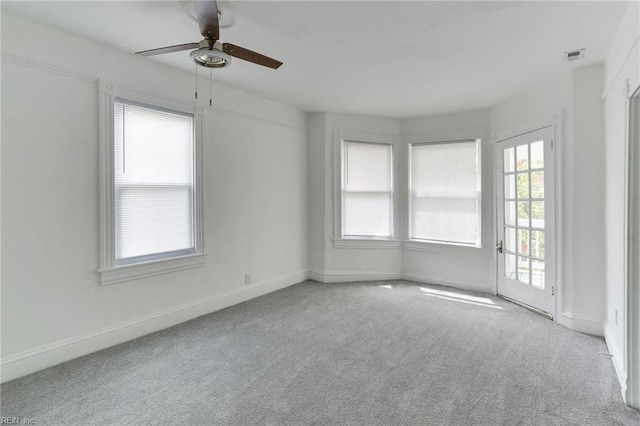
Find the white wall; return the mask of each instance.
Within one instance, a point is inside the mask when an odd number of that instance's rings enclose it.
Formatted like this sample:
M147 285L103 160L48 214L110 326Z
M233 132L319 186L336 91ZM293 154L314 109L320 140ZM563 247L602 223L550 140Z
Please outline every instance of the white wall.
M214 89L214 108L205 107L203 136L205 237L207 257L206 266L107 286L99 285L97 270L99 266L98 77L107 77L125 88L190 103L194 84L192 75L7 15L2 14L2 379L6 380L126 340L306 279L308 275L308 225L307 116L301 111L216 83ZM251 274L252 285L245 285L245 274ZM208 81L203 80L200 87L208 87Z
M558 321L574 330L597 335L604 335L604 322L605 268L603 243L604 239L604 148L602 104L603 74L602 64L570 68L568 63L564 72L541 81L529 89L494 107L492 111L492 128L498 133L527 126L536 127L536 123L556 123L555 147L556 163L556 213L558 245L557 266L557 287Z
M468 134L482 139L481 154L482 177L481 224L481 248L431 244L419 246L408 246L403 250L402 273L404 277L418 281L449 285L486 292L494 292L495 256L495 229L493 193L493 148L491 140L490 109L477 110L436 116L411 118L402 120L403 137L408 140L419 139L426 136L449 138L460 138L456 135Z
M309 167L309 243L309 267L311 271L324 272L326 267L325 262L326 258L325 251L325 223L326 219L325 204L325 187L327 177L325 159L329 147L327 144L326 113L314 113L309 115L309 121L308 125L309 135L308 163Z
M619 377L623 393L626 392L627 379L626 356L626 291L625 274L626 204L625 206L626 179L625 168L627 160L627 98L640 83L640 49L638 45L640 12L638 3L633 3L629 6L606 58L605 67L605 85L604 96L605 118L606 158L605 175L606 207L605 211L606 223L605 243L606 253L606 310L605 337Z
M633 88L640 82L638 4L631 4L602 70L600 66L577 68L548 78L490 109L429 117L398 119L330 113L305 114L300 111L215 82L214 108L205 107L204 152L206 267L107 286L98 285L98 77L106 77L128 88L189 103L194 88L192 75L3 14L2 19L2 373L5 380L120 342L305 279L310 271L312 277L328 282L361 279L407 278L491 291L495 288L493 157L488 135L559 117L557 210L561 212L559 235L560 322L572 328L596 334L604 333L624 388L626 381L625 357L624 240L625 89L627 79ZM421 251L398 248L334 248L333 140L336 130L403 137L481 130L485 139L483 189L490 202L483 198L483 250L433 246ZM602 104L597 98L604 88L605 129L597 118ZM255 284L244 286L244 275L250 273Z
M315 279L325 282L406 278L417 281L446 284L488 292L492 291L493 222L492 217L493 208L492 197L493 192L489 109L437 116L414 118L402 120L390 118L331 113L318 113L310 116L310 162L311 182L324 181L322 189L313 182L310 192L310 200L313 228L322 225L322 232L312 228L310 257L312 261L311 276ZM342 131L346 132L388 136L397 139L425 136L466 134L470 132L483 139L483 200L482 249L432 244L425 245L420 249L401 247L400 243L387 247L337 247L334 243L335 233L334 196L335 134ZM403 203L402 185L398 185L398 206ZM396 164L400 166L400 175L406 172L401 159ZM402 234L402 218L398 218L399 233ZM401 155L402 149L397 149L395 155ZM321 223L320 214L324 217Z
M604 237L605 232L604 219L605 201L604 182L604 115L602 97L604 85L604 68L601 64L572 69L572 96L573 152L571 153L573 166L572 186L567 190L566 194L571 204L571 215L565 225L571 228L571 241L567 242L566 260L571 263L572 276L570 285L572 290L571 305L565 303L565 314L570 313L572 318L579 320L588 320L603 324L605 317L605 306L603 302L605 295L605 260ZM604 334L603 326L598 334Z
M558 121L555 138L556 172L556 222L566 225L571 215L572 204L567 200L567 190L571 187L573 179L572 134L572 113L571 72L567 69L562 74L550 76L541 80L527 90L515 95L511 98L500 103L492 108L492 130L497 134L517 129L528 130ZM556 303L561 305L559 311L564 313L569 311L566 307L571 305L573 294L571 287L571 262L566 259L566 247L557 253L556 278L560 291L556 293ZM557 231L556 237L561 247L571 240L571 226L561 226ZM565 325L572 326L565 321Z
M630 232L629 245L629 282L627 292L627 302L628 310L627 314L628 340L626 345L628 357L626 365L628 377L626 399L627 404L640 410L640 326L640 276L640 91L632 99L634 113L630 116L633 137L630 138L630 151L633 155L630 159L629 182L629 228Z
M322 144L322 148L312 146L309 150L319 154L310 160L316 165L310 167L317 167L322 168L324 177L322 193L318 192L311 194L316 203L317 209L322 203L324 218L323 229L324 270L311 269L311 277L326 282L349 281L367 279L388 279L400 277L401 261L401 254L399 248L373 248L361 249L334 247L334 181L334 138L337 132L341 131L388 136L396 136L400 134L400 120L389 118L360 115L331 113L325 113L324 117L323 138L314 133L314 129L310 129L310 144ZM317 175L310 178L315 179Z

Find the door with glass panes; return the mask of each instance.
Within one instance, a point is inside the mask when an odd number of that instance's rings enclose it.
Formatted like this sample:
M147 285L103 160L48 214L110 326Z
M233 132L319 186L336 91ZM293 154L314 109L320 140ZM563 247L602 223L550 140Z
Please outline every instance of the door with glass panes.
M553 127L547 127L498 142L498 171L497 194L499 203L498 208L498 248L498 294L553 315L555 305L554 260L554 233L553 202L554 198L553 171Z

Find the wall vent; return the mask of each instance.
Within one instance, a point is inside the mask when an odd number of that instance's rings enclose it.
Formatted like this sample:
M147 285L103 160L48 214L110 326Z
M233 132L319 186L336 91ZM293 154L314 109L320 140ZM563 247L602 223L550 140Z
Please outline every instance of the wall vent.
M571 51L564 52L564 60L569 61L573 61L583 59L585 54L585 49L583 48Z

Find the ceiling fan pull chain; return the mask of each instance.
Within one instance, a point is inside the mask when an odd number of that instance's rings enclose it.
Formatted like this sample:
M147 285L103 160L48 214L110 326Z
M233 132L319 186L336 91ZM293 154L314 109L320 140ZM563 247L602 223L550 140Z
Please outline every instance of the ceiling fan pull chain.
M195 97L196 101L198 97L197 95L198 77L198 66L196 63L195 70Z
M212 106L212 69L210 69L210 106Z

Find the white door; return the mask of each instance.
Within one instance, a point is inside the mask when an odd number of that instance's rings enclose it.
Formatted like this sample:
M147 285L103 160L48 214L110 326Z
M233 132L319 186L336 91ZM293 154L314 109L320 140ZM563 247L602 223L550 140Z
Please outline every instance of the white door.
M497 208L498 252L498 294L535 308L550 314L554 312L554 227L553 136L553 127L548 127L497 142L498 164L497 198L499 203Z

